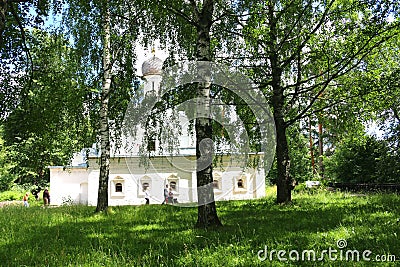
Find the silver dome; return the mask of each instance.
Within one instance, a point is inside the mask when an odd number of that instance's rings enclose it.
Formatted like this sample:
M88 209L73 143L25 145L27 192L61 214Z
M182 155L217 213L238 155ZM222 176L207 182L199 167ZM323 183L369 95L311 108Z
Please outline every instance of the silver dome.
M162 69L163 61L157 57L154 56L149 59L143 62L142 67L142 74L143 76L152 75L161 75L162 71Z

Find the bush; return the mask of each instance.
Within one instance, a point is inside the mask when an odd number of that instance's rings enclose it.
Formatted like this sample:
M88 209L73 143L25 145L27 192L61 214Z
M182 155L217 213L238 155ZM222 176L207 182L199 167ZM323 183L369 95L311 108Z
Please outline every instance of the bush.
M0 201L7 201L22 200L24 193L23 192L15 191L7 191L0 193Z
M305 182L301 182L303 183L299 183L298 186L297 184L293 190L293 192L302 192L306 190L306 187Z
M10 190L10 189L12 186L12 185L16 179L15 175L13 175L9 173L4 170L0 169L0 192Z
M386 141L382 140L378 140L374 137L370 136L364 136L360 137L352 137L344 139L340 145L337 148L333 156L326 161L326 173L337 182L364 183L394 183L399 182L398 177L398 168L399 164L395 158L394 160L395 155L391 154Z

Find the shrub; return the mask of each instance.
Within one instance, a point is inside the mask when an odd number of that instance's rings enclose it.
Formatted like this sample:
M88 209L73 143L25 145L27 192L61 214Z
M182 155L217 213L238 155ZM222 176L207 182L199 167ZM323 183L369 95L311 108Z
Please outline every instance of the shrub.
M15 175L10 174L7 170L3 169L0 169L0 192L9 190L12 186L12 185L16 179Z
M363 183L389 183L398 182L398 174L396 170L398 167L398 163L394 155L390 153L387 143L383 140L379 140L371 136L364 136L360 137L351 137L344 139L340 145L337 148L333 156L326 161L326 171L329 177L331 177L338 182ZM392 167L397 166L397 168Z
M0 194L0 201L6 201L21 200L23 198L24 194L23 192L15 191L6 191L1 193Z

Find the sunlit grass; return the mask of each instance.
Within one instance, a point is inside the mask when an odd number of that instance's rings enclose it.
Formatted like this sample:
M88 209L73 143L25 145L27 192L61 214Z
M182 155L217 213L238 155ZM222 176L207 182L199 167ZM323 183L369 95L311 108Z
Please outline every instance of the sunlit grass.
M261 262L256 254L267 246L269 250L311 250L321 251L330 248L337 249L337 241L342 239L348 241L345 249L370 250L376 255L395 255L400 259L399 229L400 197L396 195L376 194L363 196L322 191L309 193L294 193L292 205L275 205L275 188L267 188L267 197L260 200L217 202L218 212L225 227L215 230L201 230L193 228L197 214L197 208L184 208L162 205L113 207L112 211L102 214L94 214L94 207L68 206L54 208L30 207L7 207L0 209L0 266L7 266L252 266L371 266L371 262L332 261L326 258L322 261L279 261L275 255L273 261L268 260ZM379 266L395 266L395 263L380 263Z

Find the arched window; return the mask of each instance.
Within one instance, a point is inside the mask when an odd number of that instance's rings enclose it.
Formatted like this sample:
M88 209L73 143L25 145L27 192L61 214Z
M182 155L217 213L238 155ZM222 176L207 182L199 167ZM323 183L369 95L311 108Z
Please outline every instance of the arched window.
M215 189L219 189L219 181L218 180L214 180L213 183L213 188Z
M172 190L176 190L176 182L175 181L171 181L170 183L170 187Z
M156 151L156 142L155 138L152 138L148 140L148 150L149 152L153 152Z
M240 188L244 188L244 183L243 179L239 179L237 182L237 187Z
M146 175L145 174L138 182L137 188L138 192L138 195L141 196L145 196L145 191L147 190L151 190L152 186L153 186L152 182L152 178Z
M110 187L111 185L110 192L110 197L115 198L123 198L125 195L125 182L124 178L120 176L117 176L111 179Z
M148 182L144 182L142 185L142 187L143 191L147 190L149 187L150 186Z
M115 192L123 192L123 188L122 183L116 183L115 186Z
M221 193L222 191L221 192L223 182L222 177L220 172L213 172L213 178L212 187L214 191L214 193Z

